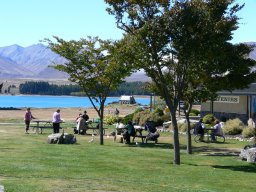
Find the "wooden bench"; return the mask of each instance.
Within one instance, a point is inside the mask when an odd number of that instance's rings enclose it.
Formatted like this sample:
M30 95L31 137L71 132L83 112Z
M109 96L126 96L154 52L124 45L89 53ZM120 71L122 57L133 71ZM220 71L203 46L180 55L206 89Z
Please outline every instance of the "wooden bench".
M134 142L135 138L141 138L143 144L144 142L145 144L146 136L144 135L134 135L136 136L131 136L132 138L132 142ZM114 141L118 140L116 139L120 140L121 143L125 142L124 141L123 135L115 135L114 137Z
M53 129L53 126L47 126L49 125L45 126L47 125L43 126L41 126L33 125L29 127L33 128L33 132L35 128L36 129L35 133L38 133L38 131L41 135L43 133L43 129L50 129L48 128ZM62 127L59 128L62 129Z
M93 130L93 134L95 135L99 135L100 133L99 128L89 127L85 129L86 131L89 130ZM106 133L106 129L109 129L107 128L103 128L103 135L107 134ZM71 127L74 129L76 129L76 127Z
M93 134L98 135L100 134L100 130L97 128L90 127L85 130L93 130ZM106 131L106 129L109 129L107 128L103 128L103 135L105 135Z
M51 128L51 129L53 128L52 123L52 121L50 120L46 120L36 119L31 121L34 123L37 123L35 124L31 124L30 127L33 128L33 132L35 128L36 129L35 133L39 133L39 129L41 134L42 134L43 130L43 129L47 128Z
M132 140L134 143L135 138L141 138L143 144L144 142L145 144L146 136L147 135L135 135L135 137L134 135Z

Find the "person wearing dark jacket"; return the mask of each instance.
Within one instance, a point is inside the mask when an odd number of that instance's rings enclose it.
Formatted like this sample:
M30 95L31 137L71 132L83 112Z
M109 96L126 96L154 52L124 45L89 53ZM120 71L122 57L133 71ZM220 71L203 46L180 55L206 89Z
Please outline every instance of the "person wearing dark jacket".
M130 137L135 135L135 130L132 122L130 121L127 122L129 123L125 126L126 130L123 134L123 138L124 138L126 144L130 144Z
M199 120L200 121L196 123L195 128L195 133L199 135L200 135L200 139L198 140L203 141L204 141L204 129L205 127L203 123L203 119L202 118Z

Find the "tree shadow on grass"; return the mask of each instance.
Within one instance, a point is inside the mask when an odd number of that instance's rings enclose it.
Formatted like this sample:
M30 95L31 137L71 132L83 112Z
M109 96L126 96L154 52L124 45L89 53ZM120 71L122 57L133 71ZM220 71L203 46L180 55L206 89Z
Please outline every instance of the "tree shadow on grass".
M212 166L213 168L224 169L228 169L234 171L251 172L255 173L256 171L256 164L251 163L246 165L240 166L226 166L216 165Z
M229 165L231 166L225 165L214 165L210 166L211 167L217 169L226 169L234 171L247 172L251 173L255 173L256 171L256 164L250 163L243 165ZM201 166L199 167L205 166L209 167L209 166L209 165L191 164L191 163L187 165L196 166Z
M227 148L215 147L205 146L202 146L198 147L193 147L193 152L195 152L205 156L239 156L240 152L240 149L233 149Z
M173 149L173 144L167 143L137 143L136 145L136 142L134 143L129 144L129 147L134 147L149 148L154 148L169 149Z

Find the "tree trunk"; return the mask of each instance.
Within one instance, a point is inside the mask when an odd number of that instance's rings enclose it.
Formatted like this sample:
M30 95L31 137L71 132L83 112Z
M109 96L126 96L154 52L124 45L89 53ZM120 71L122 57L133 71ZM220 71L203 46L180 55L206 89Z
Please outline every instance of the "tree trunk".
M179 139L178 128L176 116L176 112L175 110L171 110L171 117L173 129L174 133L173 132L174 146L174 161L173 163L177 165L180 165L180 152Z
M189 114L186 112L185 111L185 115L187 123L187 128L186 132L187 136L187 154L192 154L192 147L191 132L190 134L191 127L189 118Z
M184 112L187 124L187 128L186 132L187 136L187 154L192 154L192 143L190 129L191 131L191 126L189 116L190 111L191 113L192 105L193 105L191 101L188 105L188 108L186 112L186 108L184 108Z
M103 122L104 118L103 120L104 114L104 102L103 105L101 103L100 114L100 122L99 126L100 138L100 145L104 145L103 129Z

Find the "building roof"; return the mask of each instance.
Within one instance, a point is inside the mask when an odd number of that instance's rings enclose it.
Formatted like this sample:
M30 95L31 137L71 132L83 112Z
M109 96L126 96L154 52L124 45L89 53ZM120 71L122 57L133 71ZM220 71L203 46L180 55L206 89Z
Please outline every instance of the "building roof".
M221 95L256 95L256 83L254 83L250 84L247 88L241 89L237 89L232 91L222 90L224 91L219 91L218 94Z
M131 101L129 100L134 99L133 96L126 96L124 95L120 97L120 100L123 101Z

